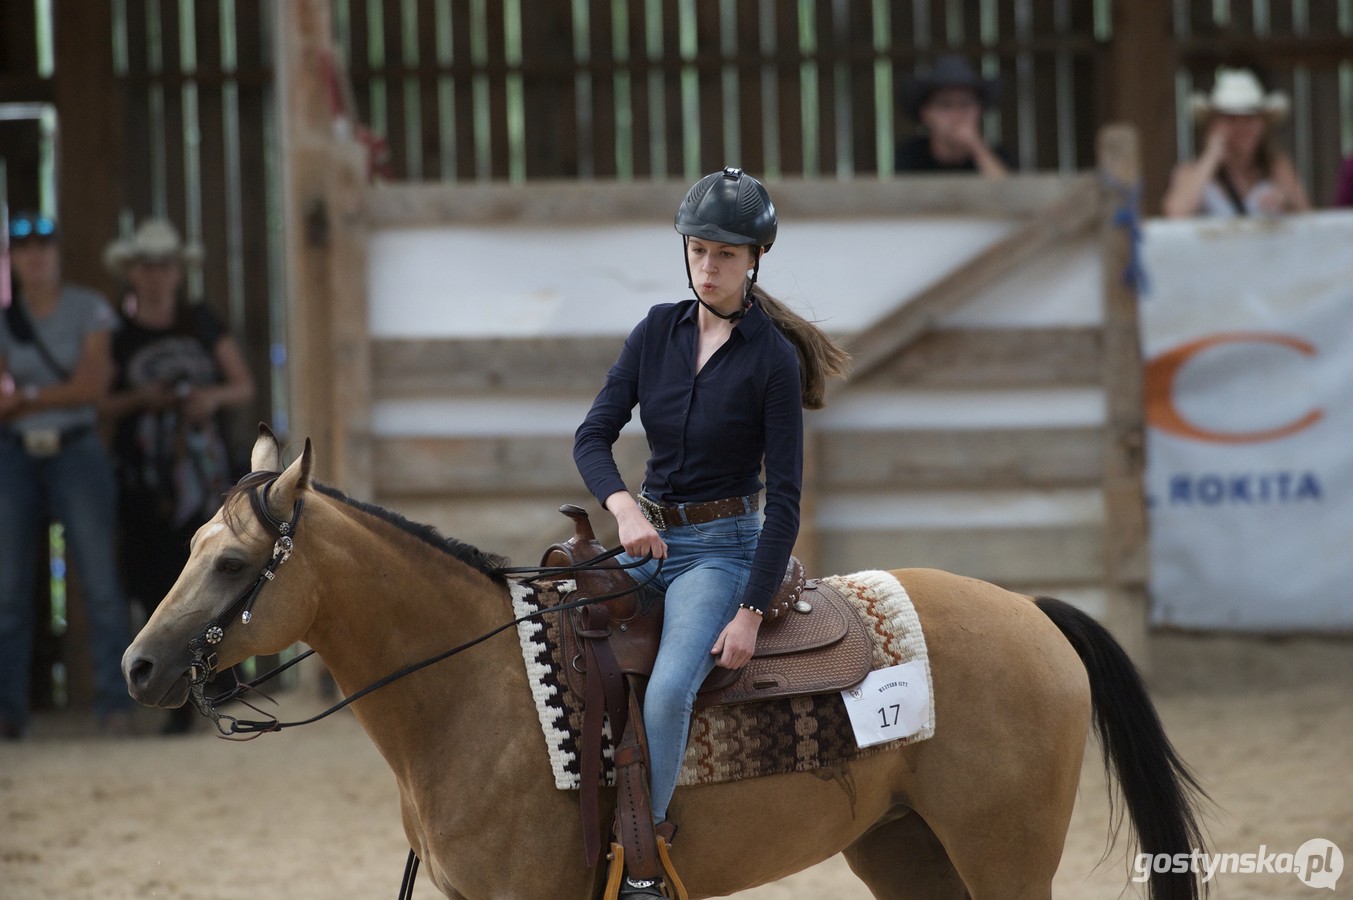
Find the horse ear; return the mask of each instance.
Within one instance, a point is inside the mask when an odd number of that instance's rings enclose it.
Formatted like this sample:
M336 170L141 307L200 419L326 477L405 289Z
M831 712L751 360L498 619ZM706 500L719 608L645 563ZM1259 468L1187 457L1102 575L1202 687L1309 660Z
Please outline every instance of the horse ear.
M265 472L278 471L280 466L281 447L275 435L266 423L260 422L259 427L259 434L251 453L251 470L257 472Z
M311 487L311 475L313 464L312 442L307 438L301 456L292 463L277 479L268 493L268 504L270 513L281 521L290 521L296 500Z

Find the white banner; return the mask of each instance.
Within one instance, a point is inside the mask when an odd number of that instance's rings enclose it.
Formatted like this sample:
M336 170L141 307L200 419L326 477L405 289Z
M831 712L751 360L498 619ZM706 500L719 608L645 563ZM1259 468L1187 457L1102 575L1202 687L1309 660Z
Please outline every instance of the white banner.
M1278 219L1153 221L1144 228L1143 259L1149 283L1141 302L1147 425L1147 494L1151 539L1153 621L1175 626L1269 632L1353 629L1353 213L1319 213Z

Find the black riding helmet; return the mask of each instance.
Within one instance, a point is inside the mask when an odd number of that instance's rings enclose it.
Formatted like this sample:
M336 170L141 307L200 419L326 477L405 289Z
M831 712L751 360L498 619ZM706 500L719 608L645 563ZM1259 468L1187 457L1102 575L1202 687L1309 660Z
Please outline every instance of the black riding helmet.
M768 251L776 238L777 216L768 191L758 180L738 168L728 167L700 179L687 193L675 216L675 229L683 235L730 244L752 244Z
M735 321L743 316L750 303L751 285L756 282L761 254L769 250L776 239L778 219L768 191L759 181L738 168L726 167L701 179L688 191L675 216L675 229L686 239L693 237L728 244L753 244L754 265L743 308L730 315L720 314L697 296L699 303L718 317ZM688 287L695 291L687 260Z

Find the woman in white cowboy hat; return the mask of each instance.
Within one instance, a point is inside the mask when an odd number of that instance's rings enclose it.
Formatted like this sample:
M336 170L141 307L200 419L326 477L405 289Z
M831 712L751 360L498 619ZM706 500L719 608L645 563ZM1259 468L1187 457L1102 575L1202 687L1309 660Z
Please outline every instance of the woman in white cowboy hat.
M1204 150L1198 160L1177 165L1163 201L1164 214L1171 217L1272 215L1310 210L1310 203L1290 158L1272 144L1272 128L1288 111L1287 97L1279 92L1266 92L1255 74L1248 69L1219 68L1210 95L1194 95L1190 108L1204 135Z
M169 590L187 560L189 542L197 528L215 513L223 490L235 478L221 411L248 403L254 395L253 381L237 343L206 305L189 303L181 288L186 267L201 264L203 253L196 243L185 245L173 225L158 218L144 221L130 238L112 242L105 250L105 262L126 284L122 327L113 340L113 355L117 370L113 391L101 406L101 413L114 424L113 445L121 488L119 519L122 536L122 568L129 595L140 602L148 615ZM193 710L185 705L183 715L171 715L166 732L188 730Z

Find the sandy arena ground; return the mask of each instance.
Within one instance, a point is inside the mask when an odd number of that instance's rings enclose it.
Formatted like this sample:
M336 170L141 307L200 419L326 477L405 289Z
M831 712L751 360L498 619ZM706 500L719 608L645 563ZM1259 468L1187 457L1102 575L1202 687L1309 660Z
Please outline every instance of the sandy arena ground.
M0 899L57 898L353 898L395 896L405 854L392 775L350 716L239 745L217 740L204 731L177 738L158 737L159 712L145 710L138 724L144 736L120 739L97 738L83 715L42 716L27 742L0 744ZM1195 768L1216 802L1208 823L1214 850L1231 853L1294 851L1310 838L1328 838L1353 858L1353 640L1267 640L1169 635L1153 640L1153 693L1177 749ZM1095 756L1084 768L1081 792L1055 888L1058 898L1139 898L1122 845L1102 864L1108 822L1103 777ZM854 900L869 897L838 857L787 880L739 895L760 900ZM1215 879L1212 896L1222 898L1321 898L1329 895L1288 874L1224 874ZM301 689L282 696L287 717L297 717L318 702ZM1340 878L1335 896L1353 896L1352 870ZM432 893L423 882L418 897Z

